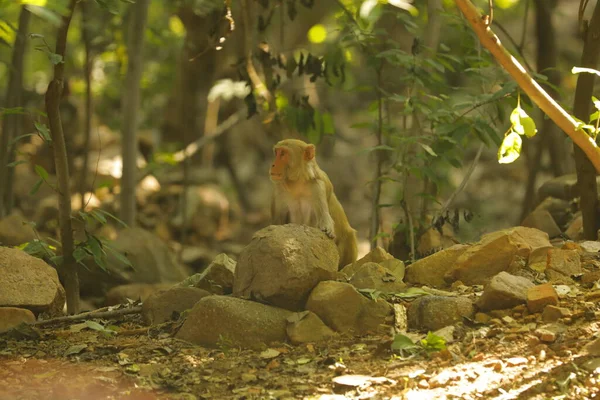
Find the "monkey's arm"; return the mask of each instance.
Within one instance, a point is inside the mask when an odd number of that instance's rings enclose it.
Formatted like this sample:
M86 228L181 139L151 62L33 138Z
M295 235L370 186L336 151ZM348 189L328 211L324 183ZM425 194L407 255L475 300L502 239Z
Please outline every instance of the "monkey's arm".
M327 236L333 239L335 238L334 222L331 216L328 204L327 189L327 182L321 179L317 179L312 185L313 210L315 215L317 227L327 234Z

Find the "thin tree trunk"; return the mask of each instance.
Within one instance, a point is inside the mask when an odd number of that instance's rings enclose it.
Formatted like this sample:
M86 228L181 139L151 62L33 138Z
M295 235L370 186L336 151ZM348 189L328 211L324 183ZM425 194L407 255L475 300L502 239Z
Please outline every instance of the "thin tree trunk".
M552 0L535 0L536 12L537 66L537 71L547 76L549 85L543 85L550 96L559 101L559 94L551 87L560 85L561 77L556 68L557 64L557 44L555 31L552 19L552 14L557 3ZM542 139L530 142L536 146L529 167L529 173L520 221L522 221L533 208L535 201L535 189L537 177L541 164L542 154L545 148L549 148L551 167L555 176L562 176L565 172L565 164L566 152L562 144L564 140L555 123L549 119L543 119L541 126Z
M577 182L580 195L580 206L583 218L584 238L588 240L597 240L597 232L600 227L600 214L598 208L598 198L596 178L597 173L593 165L580 148L575 147L575 160L577 176ZM600 52L600 1L596 5L586 33L585 33L583 53L579 67L596 69ZM589 121L591 100L594 88L595 74L582 73L578 75L574 104L574 116L584 121Z
M92 124L92 116L93 110L91 84L91 72L93 60L91 45L91 35L89 26L91 14L90 16L89 2L85 1L81 3L82 19L82 37L85 49L85 59L84 72L86 85L85 98L85 106L84 147L83 162L80 174L79 190L81 199L81 205L80 209L83 210L85 206L85 198L89 157L88 155L90 144Z
M59 107L64 84L65 55L68 30L77 0L70 0L68 12L62 19L63 25L58 29L55 53L62 57L62 61L54 66L54 77L50 82L45 96L45 100L52 141L58 183L59 205L59 218L63 260L59 270L62 276L66 292L67 302L67 310L69 314L79 313L79 283L77 269L77 264L73 256L74 244L71 217L71 203L69 183L69 171L67 154Z
M12 140L20 135L22 115L17 114L3 116L2 133L0 137L0 218L10 213L12 208L13 198L12 186L14 169L7 166L14 160L14 146L9 146ZM26 7L22 5L19 20L19 25L15 40L10 68L9 80L5 103L7 108L21 107L22 99L23 60L26 48L26 35L30 18L30 14Z
M128 64L122 108L123 112L123 140L122 149L123 171L121 182L121 219L131 227L135 222L136 210L135 190L136 186L137 157L136 136L138 124L138 111L140 100L140 85L143 63L143 47L149 0L137 0L131 9L128 38Z

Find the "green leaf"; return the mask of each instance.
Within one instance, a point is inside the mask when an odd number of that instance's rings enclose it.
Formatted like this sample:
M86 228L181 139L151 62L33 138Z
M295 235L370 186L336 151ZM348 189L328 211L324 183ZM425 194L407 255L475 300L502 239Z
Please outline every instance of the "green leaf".
M394 339L391 345L391 349L397 351L402 351L418 349L418 346L408 337L402 334L398 334L394 336Z
M57 14L47 8L35 5L29 4L25 6L31 13L48 22L56 27L60 27L62 24L62 18Z
M504 139L499 149L498 154L498 162L501 164L506 164L514 162L520 155L521 150L522 146L522 140L520 136L515 131L511 131Z
M323 126L323 133L327 135L331 135L335 133L334 125L332 117L330 113L324 113L322 114Z
M135 268L131 263L129 259L104 241L103 242L104 247L120 261L124 264L131 268L136 269Z
M41 178L45 181L46 181L49 179L49 175L47 171L41 165L37 165L37 163L34 167L35 170L38 175Z
M79 263L83 261L88 254L86 250L82 247L78 247L74 250L73 255L73 256L76 262Z
M432 156L435 157L437 157L437 155L430 146L427 145L423 143L419 143L420 146L428 153Z
M421 340L421 344L424 349L429 352L434 351L441 351L446 349L446 340L442 337L435 334L431 332L429 332L426 338Z
M53 65L57 65L64 62L63 59L62 55L50 52L49 54L48 52L48 57L50 61Z
M6 165L10 168L12 168L18 165L25 164L26 164L29 162L25 160L19 160L12 162Z
M106 254L104 250L101 242L94 236L90 234L87 241L87 247L91 253L93 257L95 262L99 267L105 271L109 270L108 269L106 263Z
M27 113L24 107L15 107L13 108L0 108L0 114L4 116L5 115L16 115L27 114Z
M124 227L127 228L128 226L125 222L120 219L109 212L101 209L95 209L94 211L105 215L111 218Z
M37 131L44 140L45 141L49 143L53 141L52 140L50 132L47 126L43 124L36 122L35 121L34 125Z
M510 118L511 124L514 131L521 135L525 135L529 138L533 137L537 132L535 123L532 118L527 115L527 114L521 107L517 106L512 112Z
M104 326L94 321L87 320L89 321L85 321L85 323L87 327L93 330L99 331L103 331L105 330Z
M412 287L400 292L398 292L394 293L394 296L404 299L416 298L417 297L423 296L430 295L430 293L420 288L416 287Z
M39 189L42 184L43 184L44 180L40 178L33 186L30 191L29 194L30 195L34 195Z
M27 134L23 134L18 136L12 140L11 139L10 146L14 145L17 141L26 137L32 136L36 136L38 134L36 133L31 133Z
M95 211L97 210L92 210L89 214L95 219L103 225L107 223L107 220L105 216L99 212Z

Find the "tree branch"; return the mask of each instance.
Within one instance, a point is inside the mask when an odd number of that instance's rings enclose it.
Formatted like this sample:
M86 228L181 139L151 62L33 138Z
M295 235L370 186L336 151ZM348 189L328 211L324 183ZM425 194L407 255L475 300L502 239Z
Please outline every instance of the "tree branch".
M469 22L482 43L490 52L501 66L510 74L520 87L542 111L548 115L574 142L583 151L594 166L597 172L600 172L600 152L594 140L587 135L585 131L578 129L579 123L548 95L540 85L530 76L519 62L502 46L500 41L490 28L485 24L484 20L470 0L454 0L457 6Z

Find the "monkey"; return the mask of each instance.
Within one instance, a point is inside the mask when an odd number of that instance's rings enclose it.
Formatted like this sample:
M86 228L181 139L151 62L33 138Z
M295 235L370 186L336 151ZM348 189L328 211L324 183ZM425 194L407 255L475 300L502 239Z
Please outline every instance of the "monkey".
M270 178L274 185L271 207L272 224L279 225L290 223L300 224L318 228L335 241L340 257L338 269L356 261L357 255L357 246L356 231L350 225L347 217L342 206L334 193L333 186L327 174L319 167L315 158L316 152L315 146L296 139L286 139L277 143L273 148L275 159L270 168Z

